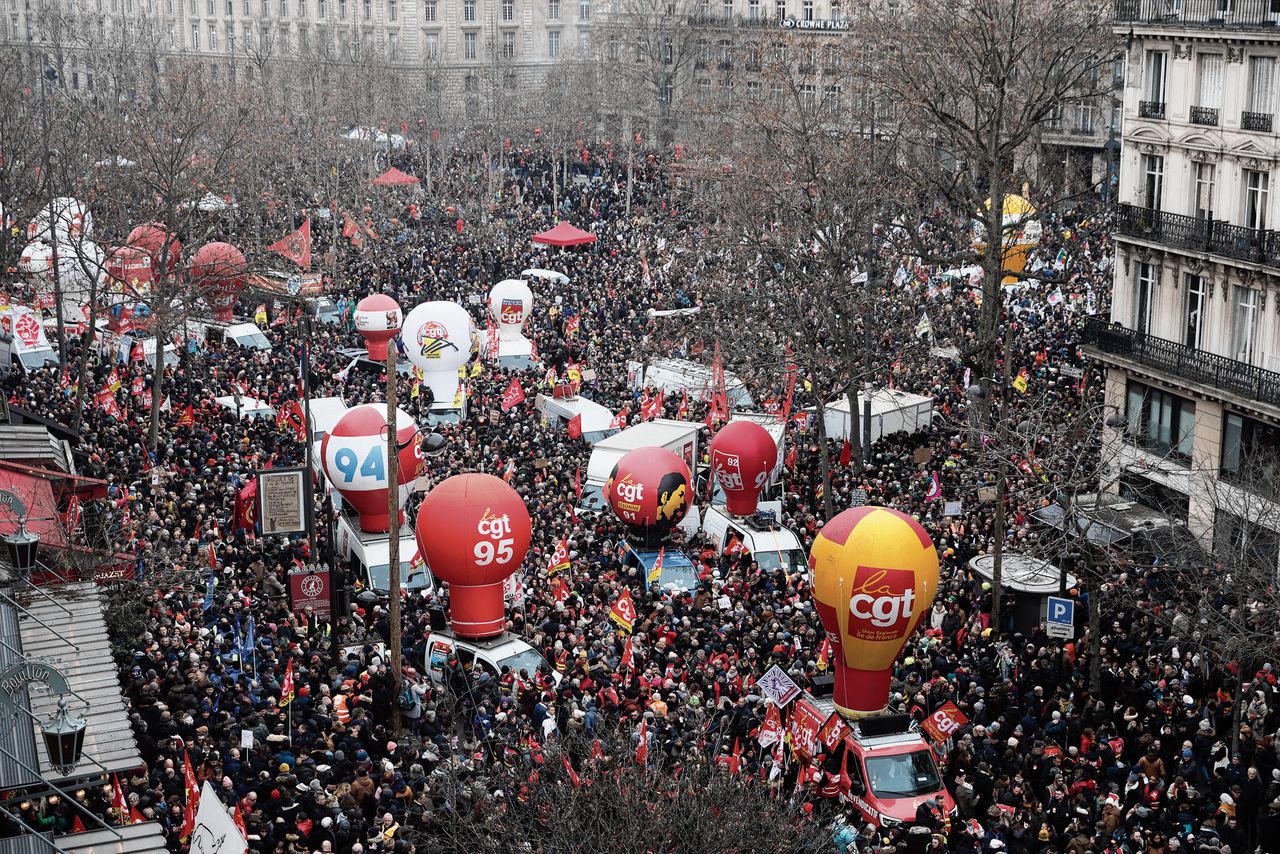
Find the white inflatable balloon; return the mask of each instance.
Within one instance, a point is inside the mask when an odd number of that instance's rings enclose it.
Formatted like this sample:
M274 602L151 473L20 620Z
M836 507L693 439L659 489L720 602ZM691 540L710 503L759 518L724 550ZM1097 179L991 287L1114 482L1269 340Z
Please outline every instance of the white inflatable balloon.
M46 242L74 243L92 235L93 225L92 215L87 206L74 198L62 197L54 199L51 205L43 206L27 226L27 237L31 240L41 239Z
M53 247L41 241L37 240L27 245L23 250L20 257L18 267L19 272L25 276L37 278L51 277L54 254Z
M489 313L497 325L499 339L503 341L514 341L522 338L522 327L532 310L533 294L526 280L508 279L497 283L492 289L489 296Z
M455 303L443 301L421 303L412 309L405 318L401 331L401 337L410 361L422 370L425 382L429 385L436 401L446 405L454 399L459 383L458 369L469 361L476 347L476 337L473 319L466 309Z

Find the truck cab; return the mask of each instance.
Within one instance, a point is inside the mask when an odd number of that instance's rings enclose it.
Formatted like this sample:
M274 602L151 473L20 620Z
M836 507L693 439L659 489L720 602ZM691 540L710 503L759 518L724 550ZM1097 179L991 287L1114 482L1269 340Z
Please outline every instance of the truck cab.
M247 349L272 352L272 345L263 330L254 323L246 321L235 321L228 323L210 320L191 321L191 325L197 335L206 345L224 343Z
M806 693L795 699L788 726L793 753L805 763L819 759L825 771L844 774L848 789L842 788L841 799L857 810L863 820L880 828L914 822L918 806L940 795L948 815L956 814L955 802L943 783L931 745L908 714L886 714L850 721L838 713L829 697L818 698Z
M387 533L374 533L361 531L358 522L345 512L339 511L335 536L335 547L338 554L352 565L354 578L366 588L384 595L390 590L390 539ZM414 566L413 560L418 550L416 539L412 526L405 524L401 529L399 553L401 588L411 593L428 593L434 589L434 578L425 563Z
M506 633L490 638L480 639L456 637L450 628L445 627L432 631L428 638L424 667L432 681L440 685L447 681L447 663L455 656L463 666L473 664L494 679L500 678L505 667L518 674L522 671L532 679L540 667L547 667L557 685L563 678L536 649L514 634Z
M797 535L777 521L777 509L762 509L752 516L731 516L722 505L707 507L703 513L702 530L719 555L729 550L745 550L759 567L767 572L782 570L789 576L805 572L808 564L803 547ZM780 503L772 502L775 508L780 508Z

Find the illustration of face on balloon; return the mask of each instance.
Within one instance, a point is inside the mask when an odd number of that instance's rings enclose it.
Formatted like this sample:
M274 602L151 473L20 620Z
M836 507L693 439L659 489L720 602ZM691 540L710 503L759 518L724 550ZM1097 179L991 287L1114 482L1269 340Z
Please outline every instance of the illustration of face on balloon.
M389 296L382 294L373 294L362 299L357 305L352 317L357 330L365 340L369 360L386 361L388 354L388 343L395 338L401 328L402 316L399 304Z
M604 484L603 493L614 513L648 544L656 544L684 519L692 502L690 470L680 457L666 449L651 447L633 450L621 458Z
M888 701L891 671L897 656L936 596L939 576L938 559L932 540L916 520L898 511L882 507L863 506L844 511L825 524L810 550L810 565L818 613L832 645L836 664L833 700L839 710L850 717L870 716L883 711Z

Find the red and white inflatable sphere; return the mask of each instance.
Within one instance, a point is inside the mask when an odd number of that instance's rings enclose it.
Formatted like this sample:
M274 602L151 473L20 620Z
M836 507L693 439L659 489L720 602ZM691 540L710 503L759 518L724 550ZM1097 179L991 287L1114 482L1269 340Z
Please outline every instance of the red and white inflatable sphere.
M394 299L384 294L373 294L362 299L357 305L353 314L353 318L356 329L365 339L369 358L376 361L385 361L387 357L388 343L398 334L403 318L400 306Z
M105 260L105 270L108 276L119 285L112 290L130 297L139 298L149 295L154 274L153 259L144 249L129 245L112 249Z
M325 474L346 502L357 511L361 531L384 532L389 528L385 431L387 427L385 404L363 404L348 411L321 442L321 460ZM423 460L417 423L407 413L397 409L397 444L404 447L398 454L398 482L406 485L421 473ZM397 505L402 508L408 492L402 487Z
M194 253L190 263L190 270L192 281L211 309L214 319L220 321L231 321L233 317L236 300L245 287L248 268L244 254L233 245L222 242L213 242L204 245Z
M154 222L147 222L134 227L128 235L127 244L143 250L152 259L155 270L161 269L162 255L165 272L171 272L176 268L181 256L182 244L175 235L168 234L168 248L165 250L166 230L162 224Z
M531 542L531 521L526 505L514 489L498 477L481 473L465 473L448 478L429 492L419 508L416 525L417 542L422 555L435 577L449 583L451 620L455 634L464 637L486 637L502 633L505 626L503 581L520 567Z
M775 441L761 425L752 421L741 420L728 422L710 442L710 465L713 476L725 492L727 509L730 514L743 516L755 513L759 496L777 462L777 447Z
M692 482L689 469L684 460L670 450L654 447L631 450L619 460L603 487L605 498L619 519L649 536L663 536L684 518L692 501Z

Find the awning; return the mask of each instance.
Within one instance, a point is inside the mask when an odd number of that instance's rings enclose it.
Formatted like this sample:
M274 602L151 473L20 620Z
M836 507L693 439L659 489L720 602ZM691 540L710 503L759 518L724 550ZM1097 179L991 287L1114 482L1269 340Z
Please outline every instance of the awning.
M417 177L410 175L395 167L391 167L385 172L373 179L371 183L376 186L404 186L417 184L421 182Z
M102 829L92 830L83 833L56 837L54 841L58 848L66 854L168 854L163 830L158 822L150 821L139 824L113 828L120 835L119 839L111 830ZM1 846L0 854L9 854ZM45 847L46 854L51 850Z
M57 773L49 763L43 739L37 738L41 777L67 789L80 779L98 779L111 773L126 772L143 765L125 709L97 587L90 581L42 588L52 599L33 594L25 598L26 613L18 613L23 655L42 659L63 673L76 696L69 697L72 712L85 718L87 724L82 762L68 777ZM56 711L58 697L33 691L30 710L38 719L48 719Z
M533 242L562 247L572 246L596 242L597 238L594 234L579 229L567 222L562 222L548 230L533 236Z

